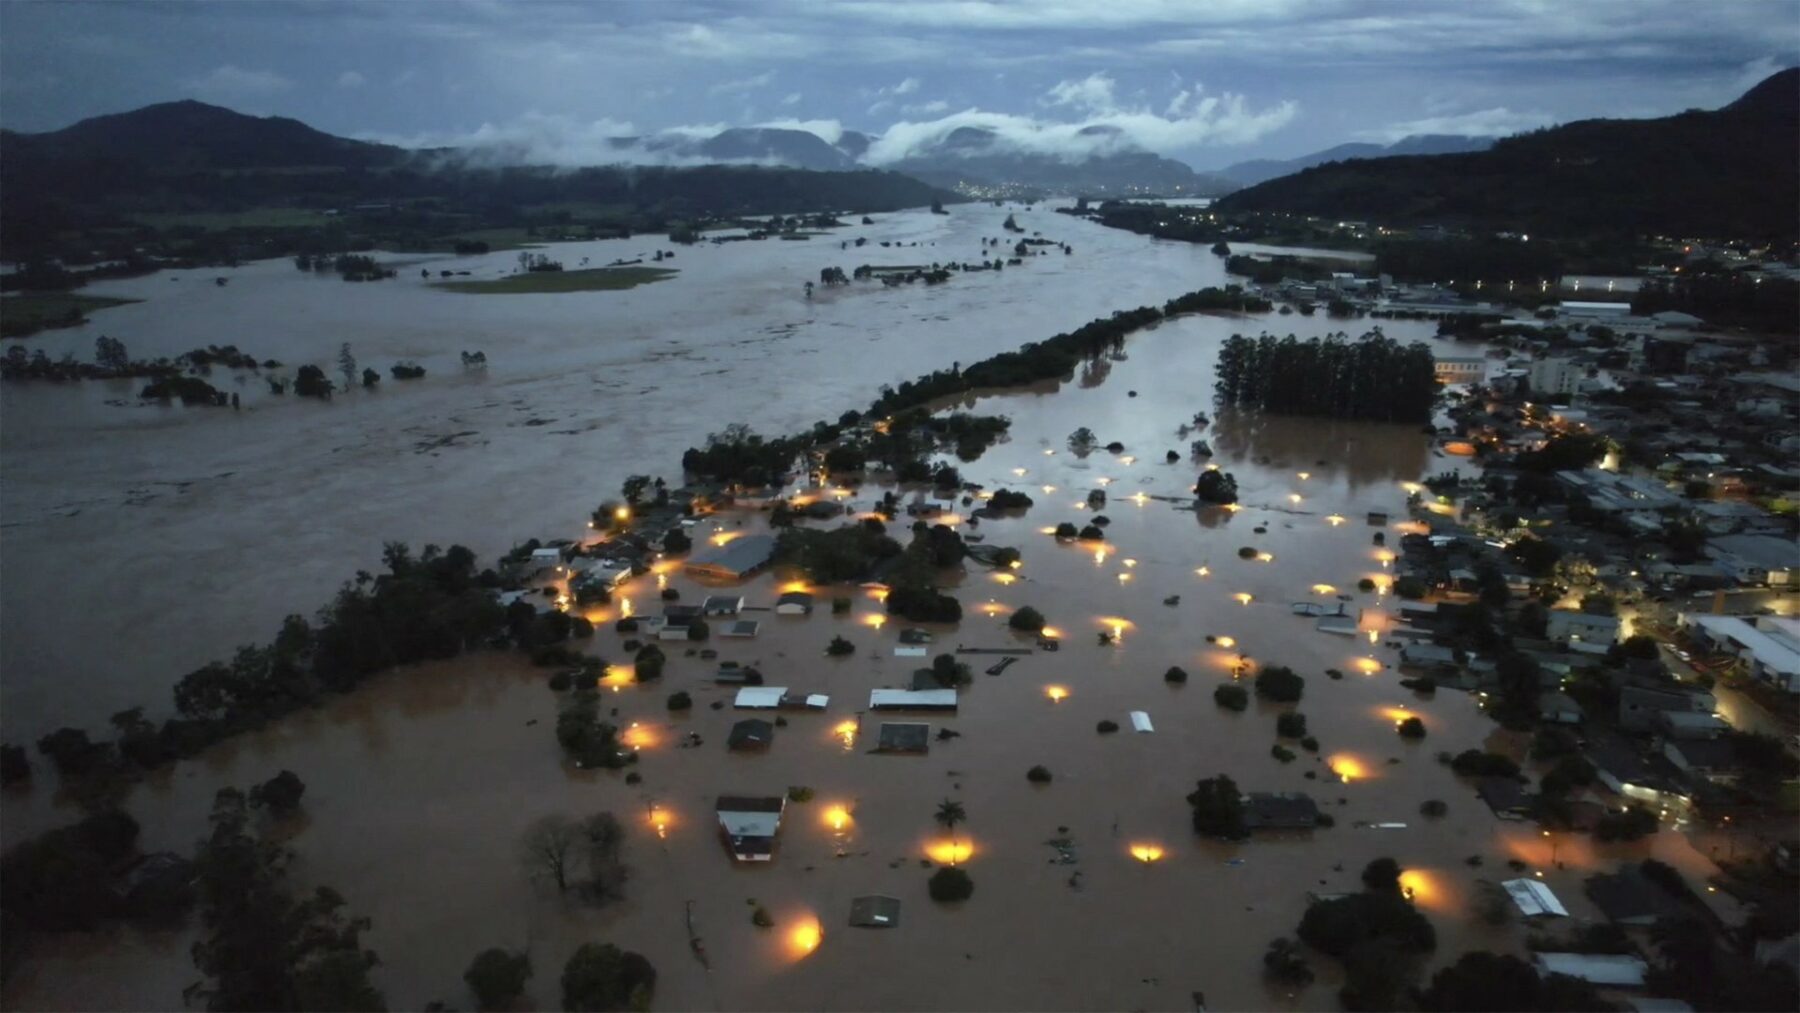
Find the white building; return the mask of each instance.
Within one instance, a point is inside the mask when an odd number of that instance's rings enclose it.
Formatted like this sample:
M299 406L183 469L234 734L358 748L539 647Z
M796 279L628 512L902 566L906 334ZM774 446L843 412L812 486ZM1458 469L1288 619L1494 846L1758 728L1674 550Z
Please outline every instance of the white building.
M1528 374L1529 389L1535 394L1574 395L1586 376L1586 370L1569 358L1546 358L1533 362Z
M1800 619L1772 616L1736 616L1694 613L1683 613L1678 618L1681 627L1716 651L1734 655L1751 676L1790 693L1800 693Z
M1434 356L1434 367L1436 378L1440 383L1451 384L1479 384L1487 380L1488 360L1481 356L1447 356Z

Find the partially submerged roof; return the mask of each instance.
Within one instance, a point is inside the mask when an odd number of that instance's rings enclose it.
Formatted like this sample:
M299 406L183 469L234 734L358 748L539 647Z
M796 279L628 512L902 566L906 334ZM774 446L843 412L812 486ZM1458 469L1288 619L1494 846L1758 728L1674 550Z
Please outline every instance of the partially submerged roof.
M1141 733L1147 733L1155 731L1146 711L1132 711L1128 714L1135 731Z
M788 687L776 686L757 686L740 689L735 697L734 706L740 709L773 709L779 707Z
M1251 792L1243 797L1244 825L1249 829L1301 829L1315 827L1318 822L1317 804L1305 793L1271 793Z
M958 697L956 689L914 690L875 689L870 692L870 709L913 709L956 710Z
M854 927L888 928L897 925L899 920L900 902L897 898L879 895L870 895L853 899L850 911L849 924Z
M772 722L759 719L744 719L734 724L728 738L728 746L733 749L746 748L763 748L772 744L775 728Z
M1640 987L1644 986L1648 965L1642 959L1630 955L1538 952L1534 956L1534 963L1542 975L1560 974L1579 979L1595 985L1619 987Z
M684 566L687 572L705 576L731 578L743 577L755 572L770 563L775 550L775 539L772 535L754 534L735 537L722 546L714 546L693 554Z
M726 637L749 638L755 637L759 632L761 623L757 620L737 620L720 631L720 636Z
M930 724L921 722L884 722L879 727L877 751L884 752L914 752L923 753L929 751Z
M1546 884L1536 879L1522 878L1503 882L1503 887L1525 917L1543 916L1566 917L1570 914L1560 900Z
M734 839L734 846L742 838L772 838L777 831L786 800L779 796L761 797L720 796L717 806L717 817L724 831Z

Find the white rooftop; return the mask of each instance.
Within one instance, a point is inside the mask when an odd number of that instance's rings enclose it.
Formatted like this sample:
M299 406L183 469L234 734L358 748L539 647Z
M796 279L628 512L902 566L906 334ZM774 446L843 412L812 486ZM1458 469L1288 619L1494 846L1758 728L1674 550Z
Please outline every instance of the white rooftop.
M1520 878L1503 882L1503 887L1523 914L1528 917L1544 915L1560 917L1567 917L1569 912L1547 885L1535 879Z
M1540 953L1535 954L1534 962L1542 975L1561 974L1580 979L1596 985L1622 987L1642 987L1649 967L1641 958L1628 955L1567 953Z
M787 687L777 686L758 686L739 689L734 702L735 708L750 709L773 709L779 706L781 700L787 691Z
M950 688L927 690L872 689L870 695L870 707L954 707L957 703L957 690Z
M1754 654L1755 660L1767 669L1785 676L1800 675L1800 620L1782 617L1748 617L1690 613L1687 617L1690 622L1707 630L1710 635L1729 638ZM1768 620L1773 622L1753 622L1753 619Z
M717 815L720 823L727 833L735 837L773 837L778 829L782 814L775 812L719 811Z

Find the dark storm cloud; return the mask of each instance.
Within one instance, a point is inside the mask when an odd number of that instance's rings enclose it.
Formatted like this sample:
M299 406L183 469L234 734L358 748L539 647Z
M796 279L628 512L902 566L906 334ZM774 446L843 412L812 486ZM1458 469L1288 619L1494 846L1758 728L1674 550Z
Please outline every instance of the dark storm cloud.
M1800 61L1800 28L1785 3L1628 3L1423 3L1338 0L1045 0L1017 3L848 1L839 3L705 2L605 3L11 3L0 7L0 122L13 129L51 129L88 116L175 98L198 98L250 112L291 115L333 132L433 144L491 141L558 161L586 160L617 148L616 138L679 129L779 122L802 123L826 136L848 127L879 135L870 157L893 159L962 125L983 126L1022 149L1077 154L1099 145L1133 143L1204 166L1266 154L1293 154L1353 138L1392 138L1415 132L1498 134L1595 115L1654 115L1726 102L1765 73Z

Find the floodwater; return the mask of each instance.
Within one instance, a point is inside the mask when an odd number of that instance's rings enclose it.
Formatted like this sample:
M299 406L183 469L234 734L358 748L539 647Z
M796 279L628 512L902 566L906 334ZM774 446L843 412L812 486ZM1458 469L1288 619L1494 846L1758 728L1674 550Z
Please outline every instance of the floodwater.
M458 269L483 278L516 269L514 252L467 258L396 259L398 279L365 285L301 273L285 260L95 284L92 292L145 300L96 314L88 325L28 338L27 346L88 359L100 333L121 339L135 358L170 357L207 344L233 344L262 360L318 364L333 376L340 344L385 376L380 390L341 395L330 403L272 395L256 375L217 373L212 382L242 396L245 411L138 404L135 381L7 385L0 393L0 671L6 672L0 739L25 742L64 724L104 729L108 715L139 703L166 714L169 687L185 672L273 634L287 613L310 613L358 570L377 565L383 540L468 545L488 560L520 540L579 535L587 512L634 472L677 473L681 450L736 421L779 435L869 404L881 385L1048 337L1119 309L1157 302L1224 279L1221 262L1201 246L1148 239L1056 213L964 205L947 215L903 211L804 242L746 242L678 248L673 279L627 291L542 295L472 295L431 289L418 270ZM1074 247L1003 272L966 274L938 287L820 289L809 303L801 287L824 267L983 259L980 237L999 237L1008 212L1026 228ZM648 256L668 243L646 237L550 247L569 268ZM423 381L395 382L385 371L402 358L427 367ZM465 373L459 352L484 350L487 369ZM840 251L839 242L859 238L870 245Z
M1196 991L1215 1009L1335 1009L1336 964L1318 959L1319 982L1293 996L1263 984L1259 958L1270 938L1292 934L1311 892L1353 891L1366 861L1392 855L1440 934L1439 963L1471 948L1518 950L1523 926L1488 927L1474 911L1479 881L1540 872L1579 918L1596 915L1579 888L1583 877L1652 852L1698 877L1712 868L1675 833L1617 849L1542 838L1534 826L1498 821L1434 755L1474 747L1520 751L1460 692L1420 698L1400 687L1380 631L1392 598L1355 590L1358 579L1386 576L1371 536L1406 532L1404 484L1452 466L1413 428L1227 416L1184 438L1176 429L1209 404L1216 343L1234 330L1326 331L1325 319L1187 316L1131 338L1124 357L1086 370L1060 389L968 399L974 409L1013 417L1011 438L961 469L968 480L1027 491L1037 503L1019 518L975 523L966 504L951 504L960 531L1024 550L1023 567L998 574L972 564L959 583L965 620L936 632L935 648L1031 646L1003 624L1014 608L1036 606L1061 633L1061 651L1028 655L996 677L982 673L995 656L965 655L975 674L955 716L911 717L962 733L918 758L868 753L882 718L865 712L868 688L904 685L918 660L894 656L899 627L862 588L822 588L813 616L762 618L757 640L713 640L722 658L758 665L771 684L831 695L826 712L789 715L766 755L728 753L731 690L710 684L712 663L674 653L663 681L605 694L641 749L642 784L564 766L552 738L556 699L539 671L497 654L389 673L349 698L232 742L136 791L129 805L145 824L146 848L191 848L215 789L294 769L307 783L304 824L291 834L300 881L332 884L375 923L366 940L384 959L374 975L395 1008L470 1003L459 976L476 951L496 945L528 949L538 970L528 992L537 1008L555 1008L559 968L578 944L600 938L645 953L658 968L657 1009L1192 1009ZM120 931L47 941L6 991L10 1008L175 1007L191 973L185 932ZM529 886L515 856L520 832L543 813L613 811L629 826L627 898L598 911L559 901ZM1199 778L1225 772L1245 790L1309 791L1337 826L1230 845L1195 838L1184 796ZM1236 715L1211 701L1241 651L1251 665L1288 664L1308 680L1300 710L1322 748L1283 765L1270 755L1278 707L1259 703ZM566 489L544 501L449 486L400 528L417 532L471 492L566 532L614 481L579 459L543 456ZM752 868L730 861L711 810L718 794L777 794L803 784L816 798L789 806L773 862ZM969 819L956 833L976 894L958 906L930 902L922 863L951 849L931 815L942 798L961 800ZM1181 510L1198 469L1185 450L1198 435L1240 483L1241 510ZM1287 606L1344 594L1361 613L1361 637L1321 633ZM1096 487L1108 492L1106 546L1057 544L1042 528L1093 519L1085 498ZM8 799L7 840L68 817L43 789ZM707 591L667 564L623 589L639 613L655 608L659 581L692 602ZM850 899L873 892L901 899L900 925L885 931L847 927ZM670 445L633 467L666 471L692 417L672 420L634 411ZM751 605L768 606L792 574L768 573L741 587ZM1080 425L1126 450L1076 456L1065 440ZM758 528L757 514L721 514L703 523L704 536ZM623 604L593 613L604 623L587 650L623 659L609 621ZM243 589L278 610L301 603L252 580ZM1393 731L1401 715L1420 715L1429 735L1410 743ZM690 905L711 969L690 955L685 911ZM671 717L663 701L678 688L694 694L693 711ZM965 339L938 335L938 354L973 358ZM1203 257L1176 289L1218 280ZM1047 840L1070 837L1078 863L1061 865ZM822 655L834 634L858 645L851 658ZM511 532L518 517L498 508L482 522ZM751 925L752 901L776 916L772 930ZM1129 711L1147 711L1156 731L1132 733ZM865 510L882 491L866 487L843 498ZM911 332L968 335L954 319ZM829 614L831 593L853 596L850 615ZM1421 818L1421 802L1447 801L1445 819ZM1049 786L1025 780L1036 763L1054 772ZM1164 683L1170 664L1190 673L1185 686ZM1369 510L1390 512L1385 529L1366 524ZM1142 243L1142 260L1175 255ZM1239 559L1243 545L1272 558ZM1102 718L1125 730L1098 735Z

